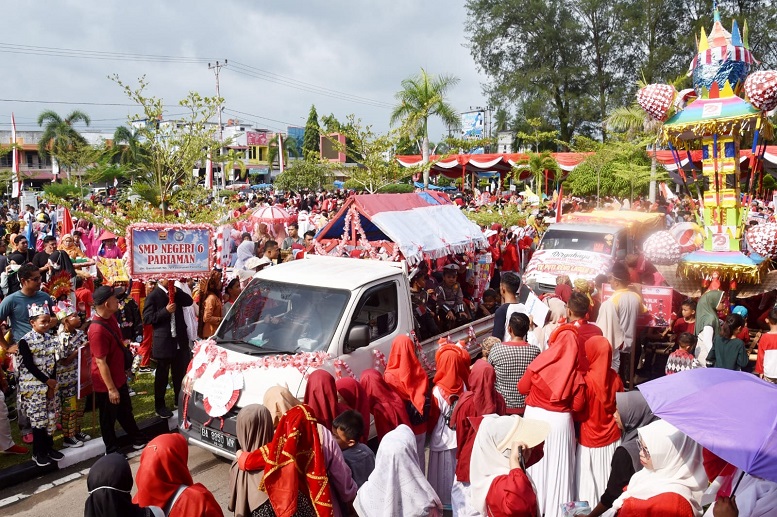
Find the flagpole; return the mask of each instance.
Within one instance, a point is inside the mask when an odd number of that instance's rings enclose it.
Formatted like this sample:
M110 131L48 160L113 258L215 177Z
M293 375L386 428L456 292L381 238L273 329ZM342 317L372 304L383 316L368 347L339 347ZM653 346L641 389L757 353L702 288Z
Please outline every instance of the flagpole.
M282 173L284 172L284 160L283 151L282 134L278 132L278 137L279 159L279 172Z
M17 142L15 119L13 112L12 114L12 161L13 185L12 198L18 198L21 196L20 173L18 150L16 146Z

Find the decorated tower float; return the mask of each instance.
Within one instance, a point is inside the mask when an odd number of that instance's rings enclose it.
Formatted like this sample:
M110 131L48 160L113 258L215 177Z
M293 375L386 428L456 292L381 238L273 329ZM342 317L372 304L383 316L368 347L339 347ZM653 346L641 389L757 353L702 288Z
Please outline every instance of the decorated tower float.
M761 230L748 232L748 241L757 253L744 254L743 241L750 203L757 186L766 141L773 136L767 112L777 107L777 71L750 71L758 63L750 52L746 21L741 32L735 19L729 33L722 25L718 8L714 5L714 24L709 37L702 28L698 41L697 53L689 66L694 88L678 92L671 85L655 84L644 87L637 94L638 102L652 118L663 122L663 140L671 151L686 191L690 180L696 184L698 195L698 226L686 223L646 242L645 252L649 259L666 265L677 264L676 281L698 280L705 287L738 290L741 284L760 285L768 274L770 258L777 254L773 228L770 237ZM740 167L742 143L751 143L748 174L742 179ZM692 152L701 150L701 170L693 165ZM683 169L684 161L692 170Z

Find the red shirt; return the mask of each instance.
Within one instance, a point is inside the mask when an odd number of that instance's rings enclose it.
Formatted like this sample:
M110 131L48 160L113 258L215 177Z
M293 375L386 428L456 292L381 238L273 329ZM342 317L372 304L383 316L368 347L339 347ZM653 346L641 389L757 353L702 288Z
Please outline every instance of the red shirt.
M528 370L518 383L518 389L520 393L527 394L525 405L544 409L549 411L558 412L576 412L582 409L585 402L585 385L582 383L576 386L572 397L558 402L552 402L549 397L534 381L537 374Z
M586 390L586 402L585 406L579 415L581 421L579 441L581 445L591 448L602 447L606 446L621 438L621 432L614 419L614 413L608 412L600 400L595 397L593 392L590 388ZM624 391L624 387L620 377L615 376L615 380L610 387L610 395L615 399L615 393Z
M675 336L675 343L677 343L677 340L680 334L684 332L688 332L695 335L695 321L691 322L686 321L683 317L679 317L674 323L672 327L672 332Z
M764 357L767 350L777 350L777 335L770 332L762 334L762 335L758 343L758 350L755 368L755 373L760 374L764 374Z
M124 354L120 347L122 346L117 340L122 334L114 315L105 320L96 314L93 319L104 323L114 331L116 337L107 329L99 324L90 324L88 331L88 337L91 354L93 358L105 358L114 384L117 389L127 383L124 367ZM91 364L91 375L94 392L109 392L97 365L97 361L93 360Z
M502 271L519 271L520 265L516 246L514 242L510 242L510 243L506 245L504 250L502 254Z
M693 509L690 503L683 497L677 493L667 492L658 495L645 500L630 497L624 501L623 505L617 514L618 517L664 517L668 516L677 517L694 517Z

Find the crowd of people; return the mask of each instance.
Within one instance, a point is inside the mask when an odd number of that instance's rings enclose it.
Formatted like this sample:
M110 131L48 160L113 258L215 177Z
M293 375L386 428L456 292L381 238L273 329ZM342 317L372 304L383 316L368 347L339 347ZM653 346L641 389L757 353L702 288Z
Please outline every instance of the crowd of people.
M521 272L553 212L540 209L513 228L485 228L493 265L490 285L481 290L467 254L422 263L409 274L416 333L422 340L493 314L493 334L483 342L482 357L473 363L462 345L441 340L432 379L419 360L413 338L403 335L394 340L384 373L374 368L337 380L323 369L310 373L302 402L283 386L269 388L262 403L242 407L236 422L240 448L231 469L229 510L236 515L440 515L446 510L461 516L493 515L563 516L576 501L586 501L590 515L702 515L702 495L722 470L703 456L702 448L669 423L655 419L638 390L624 391L622 357L639 353L640 319L645 311L637 284L660 281L642 256L631 256L594 282L560 276L554 293L542 298L548 309L546 321L534 321L520 300ZM12 440L9 423L16 420L38 466L61 460L51 436L61 428L65 447L79 447L91 439L80 427L86 401L78 393L78 350L88 346L92 356L91 379L106 455L91 468L85 515L222 515L209 489L194 482L186 464L188 449L184 439L172 433L148 440L136 423L132 407L132 375L154 371L154 405L157 416L169 419L176 407L194 340L211 336L252 276L261 269L314 252L313 237L344 200L342 194L317 194L246 199L245 211L269 201L291 205L298 219L279 228L264 223L238 236L232 250L229 276L218 270L200 282L184 279L142 283L97 268L104 260L120 260L127 251L125 240L82 219L67 233L59 232L54 207L27 208L22 215L0 210L0 217L8 219L0 245L1 320L8 322L0 337L4 372L16 372L0 386L0 450L8 454L29 454L28 448ZM754 372L769 382L776 382L777 309L759 307L759 314L730 298L719 285L709 285L699 300L681 300L661 336L671 347L664 373L709 367L750 370L746 344L750 326L762 325ZM720 517L748 507L751 515L767 515L777 497L777 484L754 478L745 497L719 499L707 512ZM134 481L115 435L118 421L135 449L142 450L135 498L129 497ZM655 207L673 221L688 219L687 201L661 202ZM588 210L590 202L569 198L563 210ZM9 410L5 399L14 389L15 379L16 407ZM602 284L610 284L613 295L603 300ZM638 199L631 209L654 209ZM369 440L371 421L377 435Z

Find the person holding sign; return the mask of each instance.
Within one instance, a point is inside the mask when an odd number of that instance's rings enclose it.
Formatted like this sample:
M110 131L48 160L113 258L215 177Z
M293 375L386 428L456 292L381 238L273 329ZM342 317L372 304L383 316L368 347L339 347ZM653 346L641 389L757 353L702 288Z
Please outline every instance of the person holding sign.
M182 307L190 307L193 303L192 297L174 286L171 280L158 282L156 288L146 297L143 313L143 322L153 326L152 356L157 362L154 385L154 393L156 414L162 418L172 418L172 412L166 407L165 396L169 376L171 375L174 394L174 404L177 404L182 381L191 358L187 328ZM169 289L173 290L172 301Z

